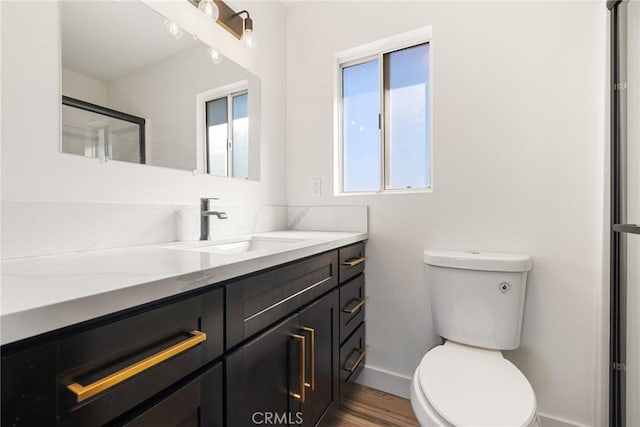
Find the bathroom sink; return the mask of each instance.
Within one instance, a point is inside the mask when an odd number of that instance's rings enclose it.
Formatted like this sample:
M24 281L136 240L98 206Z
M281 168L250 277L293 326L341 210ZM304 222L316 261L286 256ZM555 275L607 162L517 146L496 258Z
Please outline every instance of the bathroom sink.
M162 247L162 248L187 251L220 254L236 254L262 250L284 249L292 245L305 241L305 239L267 237L247 236L242 238L216 241L203 241L179 243Z

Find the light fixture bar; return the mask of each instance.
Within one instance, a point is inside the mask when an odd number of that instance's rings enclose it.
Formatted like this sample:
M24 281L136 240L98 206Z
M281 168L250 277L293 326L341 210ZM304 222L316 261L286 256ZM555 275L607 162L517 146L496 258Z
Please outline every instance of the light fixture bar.
M220 10L220 14L219 18L217 22L224 28L238 39L241 39L244 29L243 18L239 15L225 3L221 0L214 0L214 3L218 6Z
M213 0L214 4L219 8L219 15L216 22L240 41L244 30L244 19L222 0ZM193 6L198 7L199 0L188 0Z

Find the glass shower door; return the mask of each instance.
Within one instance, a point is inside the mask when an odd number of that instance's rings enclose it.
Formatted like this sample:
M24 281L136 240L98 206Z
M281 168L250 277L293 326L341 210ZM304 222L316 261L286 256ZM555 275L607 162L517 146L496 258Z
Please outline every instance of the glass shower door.
M614 427L640 427L640 1L612 0L607 5L611 11L611 73L612 81L611 104L611 218L612 225L611 240L611 332L610 425Z
M626 16L626 126L622 123L626 139L623 167L625 194L623 199L625 203L624 222L628 224L640 224L640 1L625 2ZM640 234L625 233L626 255L626 352L626 383L625 388L626 426L640 426Z

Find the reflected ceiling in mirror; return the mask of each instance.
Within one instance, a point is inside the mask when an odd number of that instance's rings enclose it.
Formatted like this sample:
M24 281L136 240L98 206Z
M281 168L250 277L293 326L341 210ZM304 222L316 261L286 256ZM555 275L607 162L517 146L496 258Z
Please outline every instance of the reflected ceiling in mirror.
M117 160L245 179L259 180L260 98L260 82L258 78L198 40L140 2L61 2L62 88L61 152L88 157Z

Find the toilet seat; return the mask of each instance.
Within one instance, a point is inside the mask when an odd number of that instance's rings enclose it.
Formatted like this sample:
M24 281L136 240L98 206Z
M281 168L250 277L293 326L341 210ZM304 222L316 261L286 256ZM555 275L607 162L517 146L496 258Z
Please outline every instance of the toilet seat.
M502 357L501 352L476 348L448 342L444 345L436 347L423 356L416 376L424 396L433 409L445 420L455 426L529 426L534 420L536 413L535 393L524 375L510 362Z

